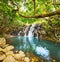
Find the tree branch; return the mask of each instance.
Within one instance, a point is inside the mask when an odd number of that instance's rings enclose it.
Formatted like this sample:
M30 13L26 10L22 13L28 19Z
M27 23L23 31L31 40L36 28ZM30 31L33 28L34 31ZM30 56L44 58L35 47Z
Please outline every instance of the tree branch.
M12 2L13 4L17 6L17 10L20 16L24 17L25 18L41 18L48 17L56 15L60 15L60 10L56 10L56 11L45 14L41 14L37 15L27 16L21 13L19 9L18 5Z
M34 16L36 12L36 4L35 0L33 0L34 4Z
M60 3L51 3L54 5L60 5Z
M30 16L26 16L22 14L18 11L20 16L24 17L25 18L41 18L48 17L56 15L60 15L60 10L58 10L50 13L37 15Z

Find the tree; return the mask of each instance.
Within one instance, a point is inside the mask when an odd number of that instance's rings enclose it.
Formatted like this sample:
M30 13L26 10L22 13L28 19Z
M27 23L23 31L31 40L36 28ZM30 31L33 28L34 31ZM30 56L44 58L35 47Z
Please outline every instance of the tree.
M36 13L36 1L34 0L32 0L34 4L34 15L30 16L26 16L21 13L20 8L19 8L17 3L13 1L11 1L13 5L15 5L17 7L16 11L18 11L19 15L26 18L39 18L50 17L51 16L60 14L60 10L53 10L53 12L51 12L44 14L35 15ZM56 2L57 1L53 0L53 3L51 4L55 4ZM27 1L23 2L26 3L26 2ZM46 3L47 3L47 2L46 1ZM24 7L24 6L23 5L23 7ZM33 8L32 7L32 9L33 9ZM24 8L24 10L25 10L25 9ZM40 10L40 9L39 8L39 10Z

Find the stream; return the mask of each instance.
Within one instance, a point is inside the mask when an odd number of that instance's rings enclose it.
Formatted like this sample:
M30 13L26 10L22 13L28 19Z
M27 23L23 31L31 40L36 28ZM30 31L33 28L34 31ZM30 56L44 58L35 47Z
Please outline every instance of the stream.
M24 51L25 52L31 52L36 55L44 59L45 60L47 61L45 62L51 62L52 59L56 60L56 62L60 62L60 45L49 41L41 40L35 37L28 37L20 36L16 36L18 37L10 38L9 38L11 42L12 40L12 44L15 48L15 49Z

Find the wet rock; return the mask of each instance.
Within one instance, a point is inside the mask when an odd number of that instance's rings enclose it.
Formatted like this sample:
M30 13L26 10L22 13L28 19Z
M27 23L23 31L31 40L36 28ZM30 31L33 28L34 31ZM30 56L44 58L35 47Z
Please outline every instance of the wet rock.
M44 37L46 34L45 30L43 29L38 31L39 35L37 36L41 39L44 39Z

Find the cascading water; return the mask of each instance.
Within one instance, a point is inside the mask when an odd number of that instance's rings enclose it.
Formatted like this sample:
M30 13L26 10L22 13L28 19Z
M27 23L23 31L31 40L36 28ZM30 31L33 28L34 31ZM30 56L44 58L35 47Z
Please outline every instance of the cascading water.
M18 36L20 36L21 31L19 31Z
M41 27L37 25L33 24L29 27L31 28L26 27L24 31L24 37L27 37L25 36L30 37L34 37L38 38L38 31Z
M45 60L45 62L52 62L52 60L56 60L56 62L60 62L60 44L56 44L56 43L48 42L48 41L45 41L35 38L38 37L38 30L42 30L43 33L43 30L41 29L41 26L40 25L35 25L33 24L32 26L31 25L29 30L27 27L24 29L24 36L21 36L20 32L21 33L21 31L18 33L18 37L12 38L10 39L10 41L14 41L14 42L11 42L14 45L15 49L17 49L17 50L22 50L26 52L31 52L34 53L36 55L42 58ZM34 37L35 34L37 35ZM29 33L27 34L27 33ZM29 27L29 26L28 27ZM41 35L41 34L40 35ZM9 42L10 43L10 42Z
M27 27L24 31L24 37L28 36L27 35L26 32L27 34Z
M34 32L35 27L34 29L35 25L33 24L30 28L30 29L28 33L28 37L33 37L34 35L33 30Z
M34 37L38 38L39 35L40 37L39 32L43 31L42 28L41 24L33 24L30 26L24 26L24 30L23 31L24 37ZM18 34L18 36L21 36L22 32L20 31Z
M41 40L36 39L38 38L32 37L19 37L21 38L15 37L17 38L13 38L16 40L11 39L13 42L14 40L13 45L14 45L16 49L25 51L26 52L31 52L40 57L44 59L45 61L46 62L51 62L50 50L49 49L50 48L48 44L47 43L45 43ZM48 45L48 49L47 46L47 44Z

